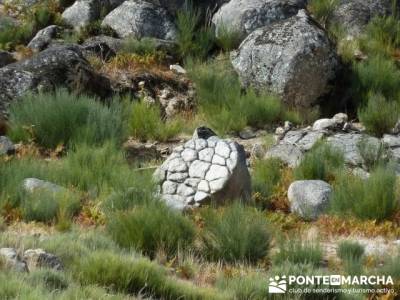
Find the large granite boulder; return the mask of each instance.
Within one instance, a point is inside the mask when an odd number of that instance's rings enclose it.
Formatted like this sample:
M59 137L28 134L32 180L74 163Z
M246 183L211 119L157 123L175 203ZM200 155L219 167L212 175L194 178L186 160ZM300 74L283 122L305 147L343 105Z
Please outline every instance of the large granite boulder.
M96 74L82 54L80 47L71 45L67 46L52 47L43 51L24 61L8 65L0 69L0 118L6 118L9 104L28 92L47 91L52 90L59 86L64 86L76 90L82 89L87 93L91 93L103 98L109 97L111 94L110 81L104 77Z
M369 22L376 16L383 16L391 14L393 11L393 0L341 0L338 5L333 12L329 22L334 24L338 24L344 28L350 36L358 36Z
M121 38L132 37L140 39L144 37L151 37L169 40L175 40L177 32L175 25L171 17L163 7L147 2L140 0L128 0L108 14L103 21L101 25L111 27Z
M209 131L203 130L197 130L195 136L183 145L175 148L170 156L157 170L154 175L160 187L161 197L168 205L176 209L183 210L194 207L198 207L206 203L212 203L217 204L226 200L235 199L242 199L247 200L251 194L251 181L248 169L246 163L245 152L242 146L229 140L223 140L214 135L210 136Z
M55 40L61 32L62 28L56 25L51 25L47 27L37 32L37 33L32 40L28 43L27 47L35 51L39 52L45 49L50 45L54 38Z
M233 52L231 56L233 65L239 76L242 83L245 87L251 86L258 90L264 90L272 92L280 96L285 103L298 107L309 107L316 103L328 90L329 82L334 79L338 63L335 47L329 39L326 32L308 16L305 10L300 10L297 15L282 21L279 21L256 30L245 39L237 51Z
M215 26L217 36L223 31L234 32L240 35L243 39L252 32L257 29L277 21L289 18L297 14L298 10L305 8L306 0L231 0L231 1L221 6L219 10L213 16L212 21Z
M329 204L330 197L332 192L331 186L327 183L323 181L319 180L304 180L302 181L296 181L291 184L288 191L288 199L290 203L291 211L306 220L314 220L325 211Z

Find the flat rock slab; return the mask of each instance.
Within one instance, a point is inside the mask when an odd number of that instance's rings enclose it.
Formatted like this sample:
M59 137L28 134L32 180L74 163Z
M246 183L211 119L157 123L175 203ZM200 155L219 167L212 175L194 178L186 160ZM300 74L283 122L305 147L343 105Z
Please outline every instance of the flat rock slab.
M206 139L200 138L194 138L182 145L175 148L170 156L157 170L154 175L160 187L161 198L170 206L177 209L182 210L192 207L197 207L205 203L212 201L222 201L230 199L248 198L251 193L251 189L250 176L246 164L245 152L242 146L229 140L225 140L221 139L216 136L211 136Z

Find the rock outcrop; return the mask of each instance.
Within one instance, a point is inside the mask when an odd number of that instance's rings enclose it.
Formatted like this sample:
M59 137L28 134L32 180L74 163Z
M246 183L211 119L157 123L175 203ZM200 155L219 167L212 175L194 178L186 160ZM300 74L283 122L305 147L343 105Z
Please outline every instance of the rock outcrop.
M106 16L102 23L103 26L109 26L117 33L119 37L125 38L129 36L140 39L144 37L151 37L169 40L175 40L177 32L175 25L171 17L163 7L155 5L151 3L140 0L129 0L126 1Z
M0 50L0 68L12 63L16 61L12 54L11 53L6 51Z
M316 103L320 97L328 91L329 82L335 78L335 74L338 64L335 47L328 38L327 33L301 9L297 15L288 19L274 23L256 30L245 39L237 51L233 52L231 56L233 65L239 76L242 83L245 87L253 87L258 90L265 90L279 95L285 103L298 107L309 107Z
M89 64L83 56L79 46L56 46L45 50L24 61L19 62L8 65L0 69L0 118L6 118L9 104L28 92L35 92L52 90L57 87L62 86L76 90L85 90L86 93L91 93L103 98L107 97L111 95L110 83L108 79L95 73Z
M10 155L15 153L15 147L11 140L7 137L5 136L0 136L0 156L3 155Z
M288 190L288 199L290 203L290 207L292 212L298 215L302 218L306 220L314 220L325 211L329 204L330 197L332 192L331 186L327 183L323 181L319 180L305 180L301 181L296 181L291 184Z
M247 168L245 154L243 147L236 143L229 140L223 140L214 135L210 136L210 131L203 129L197 130L194 138L190 140L183 145L176 148L168 159L159 167L154 176L159 184L162 199L170 206L176 209L181 210L200 206L206 203L212 203L217 204L229 199L249 199L251 192L251 182L249 173Z
M220 7L220 9L214 14L212 21L216 29L216 36L225 31L238 34L243 39L252 32L257 29L273 23L279 20L283 20L296 15L299 9L305 9L305 0L232 0Z
M30 41L27 47L35 51L39 52L45 49L50 45L54 38L55 40L61 32L62 28L56 25L51 25L39 31L38 31L34 38Z

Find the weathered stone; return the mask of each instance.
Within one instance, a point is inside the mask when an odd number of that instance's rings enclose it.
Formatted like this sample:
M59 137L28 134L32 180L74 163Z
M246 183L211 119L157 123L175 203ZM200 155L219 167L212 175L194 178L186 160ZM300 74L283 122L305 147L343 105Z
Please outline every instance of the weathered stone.
M168 40L175 40L177 33L176 28L174 24L166 10L160 6L155 5L151 3L140 0L128 0L108 14L103 21L101 25L111 27L120 37L125 38L129 36L140 39L144 37L153 37Z
M197 160L193 162L189 168L189 176L193 178L204 178L211 165L210 163Z
M162 193L165 194L171 194L171 195L176 193L177 189L177 183L170 181L165 181L162 186Z
M198 191L203 191L201 192L209 193L210 191L210 189L209 184L207 180L203 180L199 183L198 187Z
M226 142L222 141L218 142L215 148L215 153L220 156L224 158L229 158L231 151L230 147L229 146Z
M56 25L51 25L47 27L37 32L37 33L27 46L29 48L35 51L39 52L45 49L50 45L54 38L55 40L61 32L62 28Z
M62 187L53 183L35 178L27 178L25 179L24 179L22 184L23 188L26 192L33 193L36 191L41 190L53 193L65 192L65 188Z
M227 31L230 32L234 32L239 35L242 39L255 30L262 27L273 23L279 20L286 19L297 14L298 10L305 7L306 1L302 0L231 0L220 8L213 17L212 21L216 28L216 33L217 37Z
M297 167L300 162L303 156L303 154L301 150L297 147L291 144L279 144L274 146L266 152L265 158L277 158L281 160L285 163L290 167L292 168Z
M45 268L52 269L58 271L62 271L64 268L63 264L60 259L56 256L54 254L48 253L42 249L29 249L24 252L24 259L26 262L29 270L32 271L39 268Z
M280 96L285 103L298 107L309 107L316 103L319 98L327 92L330 81L334 79L338 63L335 47L330 41L325 31L311 19L303 9L297 15L288 19L280 21L256 30L245 39L237 51L233 52L231 56L233 66L238 73L242 84L246 87L251 86L258 90L272 92Z
M12 53L6 51L0 50L0 68L1 68L16 61Z
M205 179L210 182L211 181L222 178L227 178L229 174L229 173L228 169L224 166L217 165L213 164L210 168L206 175Z
M182 151L181 155L184 161L187 162L191 162L197 159L198 153L198 152L194 150L189 148Z
M213 158L214 152L214 148L208 148L201 150L199 153L199 159L206 162L211 162Z
M5 136L0 136L0 156L5 154L10 155L15 153L15 147L11 140L7 137Z
M337 126L337 122L336 121L332 119L327 119L328 118L324 119L320 119L314 122L313 126L313 130L324 130L333 129Z
M6 267L8 267L18 272L28 272L28 268L26 262L20 259L15 249L11 248L0 248L0 260L4 260Z
M212 164L219 165L223 166L226 165L226 159L222 157L217 154L216 153L213 157L212 162Z
M327 183L323 181L319 180L305 180L303 181L296 181L291 184L288 191L288 197L290 204L292 212L297 214L304 219L309 220L314 220L318 218L324 212L328 206L332 190L331 186Z

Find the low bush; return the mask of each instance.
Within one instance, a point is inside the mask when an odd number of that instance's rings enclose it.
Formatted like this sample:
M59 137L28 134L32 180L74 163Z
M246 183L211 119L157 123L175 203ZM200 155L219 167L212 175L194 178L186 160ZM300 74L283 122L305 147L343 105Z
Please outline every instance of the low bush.
M214 62L202 63L191 61L187 63L187 68L190 76L196 85L200 113L212 127L222 134L241 131L245 126L251 126L261 128L267 125L275 123L281 119L284 114L280 100L274 96L266 94L258 94L254 91L250 89L243 93L238 78L233 69L225 57L219 57Z
M369 93L374 94L380 94L390 101L396 100L400 92L400 71L392 60L380 55L370 57L367 61L353 64L353 79L352 86L354 98L361 103L355 103L357 104L366 105L368 101L368 97Z
M141 55L155 55L157 52L155 41L153 39L145 37L139 40L134 38L128 38L124 41L122 49L123 54L124 53L135 53Z
M315 267L319 267L321 264L323 256L322 248L320 247L319 243L307 241L303 242L295 239L287 240L280 241L279 246L279 252L274 255L272 259L274 265L281 265L287 262L294 264L309 264Z
M169 299L229 299L222 293L218 294L215 290L196 287L190 284L168 277L165 269L143 258L133 258L114 254L110 252L99 251L82 258L78 265L76 265L74 272L83 285L92 284L102 286L115 291L139 295L142 297Z
M391 156L387 145L380 141L366 137L363 137L357 145L358 150L362 158L364 165L368 171L372 171L379 166L385 166L389 164L391 159Z
M14 131L20 133L22 129L26 128L38 144L44 147L53 148L61 144L68 145L71 143L84 142L90 144L100 144L107 140L121 141L125 132L122 117L122 107L117 99L108 107L103 105L92 98L85 96L77 96L69 93L65 90L59 90L52 94L31 94L24 97L21 101L16 102L10 107L11 137Z
M220 25L216 34L216 43L223 51L228 52L237 48L240 44L242 38L240 33L236 30L232 29L225 25L221 26Z
M122 212L114 214L109 218L107 226L108 231L112 238L121 246L127 248L132 248L142 252L153 258L158 250L164 251L168 256L172 257L177 254L178 249L184 250L189 248L193 243L195 235L195 229L191 221L177 212L171 210L160 202L157 202L147 205L134 208L131 212Z
M369 132L377 136L381 136L386 133L390 133L393 128L398 120L398 118L400 111L400 106L398 102L394 101L390 101L386 99L383 95L379 94L369 94L367 100L367 104L363 107L358 110L358 116L360 120Z
M342 241L339 245L337 252L338 257L342 260L345 269L348 274L355 275L361 275L363 266L363 259L365 250L363 246L357 242L349 241Z
M133 103L132 113L130 120L130 131L133 137L144 141L151 140L166 141L177 135L183 128L183 122L179 118L169 121L163 121L162 119L161 112L159 108L153 105L146 104L144 101Z
M330 18L332 15L335 9L339 4L339 0L312 0L308 2L308 9L316 19L318 22L324 26L327 26Z
M394 213L398 211L399 205L399 199L396 190L396 174L389 165L388 167L379 167L372 172L369 178L365 180L345 173L338 177L335 183L331 204L331 209L334 214L343 215L349 214L361 219L368 219L382 221L391 217Z
M201 253L210 259L218 261L220 260L229 263L239 261L253 263L261 259L265 258L268 253L271 239L268 223L263 215L253 208L244 206L238 203L236 203L224 209L220 212L215 211L215 209L205 209L201 214L204 221L204 227L201 234L202 247L201 248Z
M278 159L268 159L264 160L256 160L253 166L252 181L253 192L259 193L262 198L267 199L273 194L275 186L279 183L282 175L282 162Z
M49 269L42 269L40 270L36 270L30 273L27 280L30 284L34 286L38 286L42 285L46 287L50 291L59 291L68 288L70 283L68 279L63 272L59 272Z
M334 176L337 171L344 167L344 158L342 153L338 150L333 148L327 144L323 142L319 142L306 154L300 163L298 167L296 167L294 171L294 175L297 180L314 180L318 179L326 181L330 181Z

